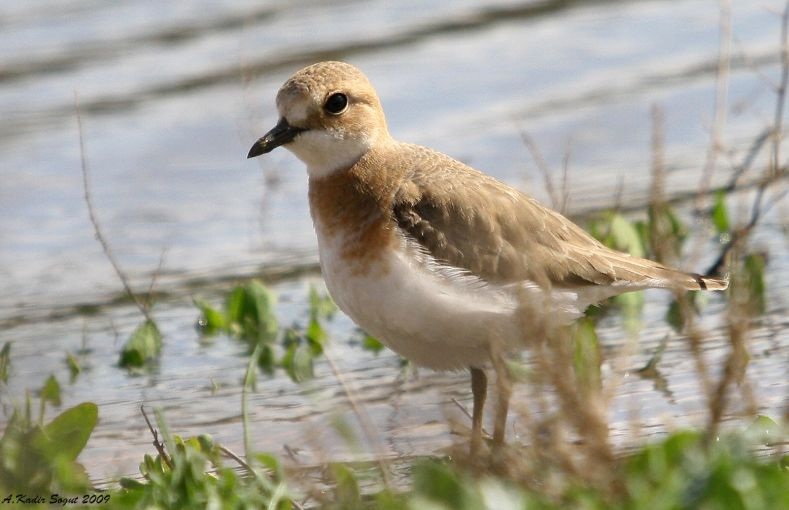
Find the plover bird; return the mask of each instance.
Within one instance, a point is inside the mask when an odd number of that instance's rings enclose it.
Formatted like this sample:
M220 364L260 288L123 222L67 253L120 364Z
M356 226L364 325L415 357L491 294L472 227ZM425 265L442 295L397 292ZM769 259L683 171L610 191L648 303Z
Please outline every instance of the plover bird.
M320 62L298 71L280 88L275 101L280 118L275 127L254 143L247 157L253 158L282 145L306 164L309 181L309 204L318 242L321 269L328 289L339 308L367 332L415 364L438 370L470 369L473 398L471 452L479 450L488 378L483 367L501 355L524 348L529 323L541 322L533 331L571 323L591 304L621 293L649 288L680 290L724 290L727 280L683 272L609 249L566 218L524 194L448 156L428 148L396 141L389 133L382 106L373 86L360 70L343 62ZM496 445L504 441L509 391L500 383L493 441Z

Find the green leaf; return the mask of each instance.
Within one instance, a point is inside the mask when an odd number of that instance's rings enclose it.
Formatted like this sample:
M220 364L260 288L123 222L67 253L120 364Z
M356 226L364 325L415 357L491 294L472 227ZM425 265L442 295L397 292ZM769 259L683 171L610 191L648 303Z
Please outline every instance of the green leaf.
M651 205L648 210L648 235L644 238L649 242L644 246L652 246L653 252L657 250L656 243L670 243L670 248L669 252L677 255L680 251L681 246L687 237L688 232L686 227L680 220L674 210L665 203Z
M254 308L254 315L256 319L258 341L265 342L273 341L276 337L278 332L278 325L274 308L276 301L274 294L259 281L254 280L245 287L248 298Z
M610 227L610 233L613 243L613 247L637 257L644 257L644 250L639 233L634 224L619 213L614 213L611 218Z
M119 365L126 368L143 366L146 362L158 356L161 350L163 342L162 337L155 323L146 319L143 323L138 326L122 349L119 361Z
M45 382L40 394L40 421L43 421L45 404L49 403L55 406L61 406L60 386L54 375L50 375Z
M366 350L371 351L377 354L386 347L383 344L375 338L366 333L362 341L362 348Z
M137 490L144 489L147 485L137 480L131 478L125 477L120 477L119 484L122 489L133 490Z
M679 302L675 299L671 301L671 302L665 316L666 322L677 332L682 332L688 318L683 316L683 309ZM685 299L689 305L689 309L693 314L698 314L700 310L700 304L703 300L700 291L689 291L680 299Z
M215 332L228 330L228 320L223 312L214 308L211 304L204 300L197 298L194 299L194 304L199 308L201 315L198 321L198 326L203 334L210 335L217 333Z
M278 457L274 455L266 453L256 453L255 458L263 467L269 470L274 473L277 478L283 475L283 471L281 463Z
M767 416L760 415L745 429L745 437L749 440L763 444L777 443L783 440L782 435L782 428L773 420Z
M11 342L6 342L3 347L0 351L0 382L7 383L8 378L9 374L10 362L10 354Z
M66 352L66 363L69 369L70 374L71 378L72 383L81 372L81 367L76 357L69 352Z
M314 285L311 285L309 292L309 307L311 319L317 319L322 318L329 319L337 312L337 307L329 295L320 296Z
M681 332L684 326L684 321L678 301L675 298L670 304L666 312L665 319L667 323L671 326L673 330L677 332Z
M323 353L324 344L328 335L320 323L316 318L311 319L305 334L305 337L308 342L313 355L317 356Z
M726 195L724 191L720 190L715 193L715 198L713 207L711 212L712 220L718 234L728 234L730 231L730 223L729 216L725 201Z
M98 408L93 402L84 402L63 412L42 428L42 432L33 439L33 445L40 451L50 458L62 456L69 460L75 460L86 444L98 420Z
M422 497L429 501L443 503L447 508L456 509L486 508L478 493L474 491L474 485L467 480L458 472L454 470L449 466L433 461L426 461L416 465L414 469L414 492L417 496Z
M766 259L764 255L759 253L751 253L744 258L744 271L747 282L749 293L750 303L756 313L763 314L766 310L766 285L764 275L765 275Z
M274 353L272 347L269 345L261 344L257 344L262 348L260 348L258 357L257 364L266 374L271 375L273 374L275 367Z
M600 368L602 360L601 355L598 336L595 327L594 321L584 317L577 322L574 338L574 366L581 391L590 388L599 388L601 381Z
M633 226L638 234L641 245L645 247L651 247L651 238L650 225L648 222L641 220L633 222ZM652 209L650 209L650 217L651 219Z
M612 299L621 310L624 326L627 332L635 336L640 330L642 325L641 317L644 304L644 293L640 291L621 294L616 296Z
M688 234L688 230L671 207L664 207L664 214L669 221L671 228L671 232L676 239L679 246L683 243Z
M510 377L513 382L529 382L531 375L532 377L533 372L529 364L522 361L523 360L509 359L505 359L504 362Z
M237 286L226 296L225 309L225 314L228 324L226 325L230 328L232 324L239 325L243 319L246 294L243 286Z
M335 502L343 508L352 508L359 505L361 493L356 475L351 468L343 464L335 463L330 465L330 470L336 484L334 489L335 495Z
M273 293L257 280L253 280L245 285L234 288L228 296L226 303L226 317L228 331L243 338L252 343L265 343L273 341L276 337L278 332L278 325L274 309L276 300Z
M282 359L280 363L294 382L302 382L314 378L313 365L313 354L309 346L302 344L291 344Z

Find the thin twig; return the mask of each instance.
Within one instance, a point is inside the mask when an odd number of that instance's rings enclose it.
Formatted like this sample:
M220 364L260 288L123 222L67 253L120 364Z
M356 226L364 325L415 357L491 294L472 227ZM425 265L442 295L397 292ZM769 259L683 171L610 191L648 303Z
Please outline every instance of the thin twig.
M744 174L748 172L764 146L767 140L771 137L772 128L767 128L755 138L741 163L735 169L734 173L731 178L728 185L723 190L728 193L736 190L738 181Z
M354 393L347 384L344 377L338 368L329 349L325 349L323 354L328 363L333 374L341 386L368 440L376 450L376 456L382 476L385 488L390 489L392 485L390 477L389 469L385 460L383 447L379 440L372 423L369 417L357 400Z
M473 420L472 414L454 397L450 399L463 413L469 420ZM491 437L489 433L483 426L482 430L482 434L488 437Z
M568 139L565 152L562 163L562 174L561 197L561 202L559 205L559 212L566 215L569 204L569 178L568 180L570 162L572 154L572 140Z
M697 210L702 210L702 199L707 195L716 167L717 157L723 145L722 135L726 122L731 55L731 40L732 36L731 15L731 0L719 0L720 18L720 27L719 46L713 123L711 127L710 139L704 168L697 195Z
M245 455L248 463L252 455L251 440L249 435L248 414L248 409L247 396L249 388L254 384L254 380L256 373L256 367L263 347L263 343L258 343L252 353L246 369L242 388L241 397L242 424L243 432L243 439Z
M781 165L781 149L783 117L787 87L789 80L789 0L785 6L782 17L780 55L781 53L781 77L777 92L777 99L773 126L772 149L772 173L776 174Z
M783 135L783 115L789 83L789 1L786 2L782 17L781 42L781 80L776 91L776 101L774 119L774 125L767 132L771 135L771 160L767 170L767 175L759 182L748 222L731 233L729 241L725 244L719 256L710 268L710 272L720 273L725 265L730 252L736 246L744 242L764 215L787 194L787 190L776 193L769 202L765 203L764 198L769 186L786 176L786 169L780 163L780 154ZM768 138L762 134L755 141L749 154L757 152Z
M519 130L520 137L527 148L543 178L545 187L551 201L551 206L557 210L560 206L561 200L557 194L553 183L552 172L536 143L530 135L523 130Z
M165 450L164 445L160 442L158 437L158 433L151 423L144 408L144 405L141 405L140 408L141 412L150 431L154 439L152 444L155 447L164 463L171 469L174 469L171 461Z
M146 309L150 309L152 305L153 295L155 286L163 268L167 250L166 248L161 251L158 264L152 276L148 289L146 293L145 301L145 305Z
M154 322L147 307L138 297L133 291L126 275L121 269L108 242L101 229L95 210L90 189L88 168L84 143L84 138L82 122L78 96L75 92L74 100L79 133L79 141L83 184L84 198L88 211L90 220L94 230L95 235L112 267L119 278L127 294L148 321Z
M234 460L242 467L252 476L254 477L255 473L251 466L243 459L227 447L218 444L218 449L223 453Z
M722 136L726 121L726 117L731 59L731 42L732 36L731 13L731 0L719 0L719 22L720 30L717 73L713 123L711 127L710 138L704 167L695 199L695 209L699 213L705 209L706 202L705 198L709 196L712 180L716 167L718 154L723 147ZM690 260L698 260L701 256L703 248L703 237L696 236Z
M650 232L650 247L658 262L673 265L678 251L676 237L673 233L666 217L667 207L665 196L665 122L664 113L661 107L657 105L653 105L651 112L652 127L651 132L651 149L652 157L651 168L650 201L648 206L653 220L649 222Z

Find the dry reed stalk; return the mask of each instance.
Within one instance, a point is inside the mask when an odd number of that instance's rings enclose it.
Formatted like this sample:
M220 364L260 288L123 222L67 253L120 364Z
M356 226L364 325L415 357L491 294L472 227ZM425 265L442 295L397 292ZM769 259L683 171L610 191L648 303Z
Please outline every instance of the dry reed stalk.
M385 450L382 444L374 426L369 416L364 409L359 403L355 393L347 383L344 377L335 362L329 348L324 348L323 354L327 361L333 374L341 386L353 411L357 418L365 436L374 449L374 453L381 472L382 478L384 485L387 490L391 489L392 485L390 474L390 468L386 459Z
M87 207L89 218L94 230L95 237L99 242L105 255L122 284L125 292L146 319L150 322L154 322L149 310L150 298L154 282L159 273L158 268L151 283L148 296L144 302L133 292L127 276L120 266L107 239L102 230L94 207L90 185L89 172L85 148L83 127L78 95L75 93L74 97L75 109L78 127L81 167L83 186L83 196ZM163 259L163 255L160 261L160 267Z

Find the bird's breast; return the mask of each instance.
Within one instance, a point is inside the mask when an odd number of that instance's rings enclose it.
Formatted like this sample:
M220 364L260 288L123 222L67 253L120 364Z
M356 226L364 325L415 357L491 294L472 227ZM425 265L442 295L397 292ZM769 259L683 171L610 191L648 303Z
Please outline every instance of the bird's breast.
M363 274L373 270L382 270L383 254L395 247L398 241L393 220L382 204L386 198L377 196L350 174L346 172L324 178L310 180L309 197L310 209L322 256L325 252L332 252L331 260L348 267L355 273Z

